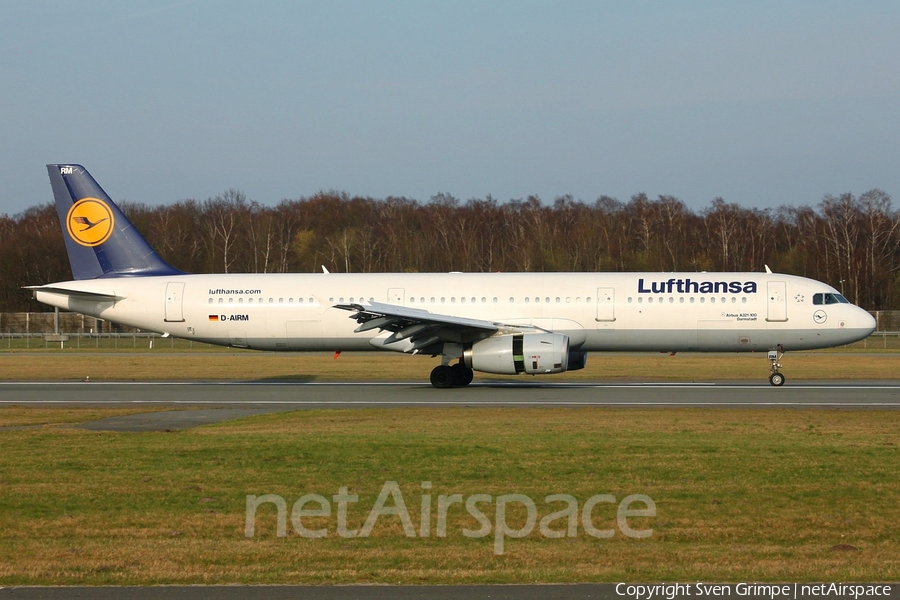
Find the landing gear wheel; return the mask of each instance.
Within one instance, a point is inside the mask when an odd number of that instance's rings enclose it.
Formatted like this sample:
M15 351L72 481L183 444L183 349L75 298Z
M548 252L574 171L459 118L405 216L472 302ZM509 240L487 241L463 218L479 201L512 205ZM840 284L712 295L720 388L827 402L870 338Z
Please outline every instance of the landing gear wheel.
M770 368L771 374L769 378L769 381L772 386L782 386L785 382L785 377L779 370L782 366L780 360L784 353L781 345L776 349L768 351L768 359L770 363Z
M452 388L456 382L456 378L453 369L448 365L439 365L432 370L430 377L430 381L435 388L442 389Z
M468 385L472 382L474 375L474 371L461 363L457 363L451 367L455 380L455 386L464 387Z

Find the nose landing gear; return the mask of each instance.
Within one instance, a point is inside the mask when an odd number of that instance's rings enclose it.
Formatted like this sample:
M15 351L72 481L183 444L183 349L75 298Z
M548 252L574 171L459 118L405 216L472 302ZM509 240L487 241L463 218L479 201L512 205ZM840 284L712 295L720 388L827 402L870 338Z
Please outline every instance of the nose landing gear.
M770 369L771 373L769 379L770 384L777 387L782 386L785 382L785 377L779 370L782 366L779 362L784 353L777 350L770 350L768 353L768 359L770 362Z

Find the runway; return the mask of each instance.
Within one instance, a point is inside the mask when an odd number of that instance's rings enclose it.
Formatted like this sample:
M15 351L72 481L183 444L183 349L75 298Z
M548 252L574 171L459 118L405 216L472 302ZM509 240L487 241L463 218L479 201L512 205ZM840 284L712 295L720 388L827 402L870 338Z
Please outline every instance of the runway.
M742 408L861 409L900 410L900 381L856 382L798 382L778 389L763 383L685 383L681 384L605 383L475 383L466 388L439 390L422 383L187 382L0 382L0 406L65 407L170 407L175 409L108 418L81 425L89 429L121 431L154 431L182 429L264 413L308 409L336 409L428 407L663 407Z
M466 388L438 390L424 383L194 382L0 382L0 406L102 406L113 407L156 406L257 409L278 408L290 410L308 408L369 408L453 406L618 406L741 407L843 407L900 409L900 381L821 381L788 384L780 388L760 383L474 383Z

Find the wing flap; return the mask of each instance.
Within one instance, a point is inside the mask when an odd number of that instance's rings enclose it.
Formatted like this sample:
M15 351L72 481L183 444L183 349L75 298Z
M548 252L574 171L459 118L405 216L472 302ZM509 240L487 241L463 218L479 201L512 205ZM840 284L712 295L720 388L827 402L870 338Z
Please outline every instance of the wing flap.
M384 326L378 324L368 328L390 329L394 325L405 322L407 325L411 323L437 323L494 332L498 330L497 325L488 321L433 313L423 309L410 308L372 301L366 304L337 304L335 308L357 312L350 318L355 318L362 324L366 324L371 320L383 317L388 318ZM367 329L359 329L360 332Z
M433 313L426 310L406 307L372 301L365 304L358 303L334 305L336 308L353 312L349 317L356 320L359 325L354 331L358 333L373 330L386 331L392 333L383 341L384 346L409 339L409 344L403 345L404 351L416 353L429 348L439 348L444 342L459 343L472 342L489 337L497 332L500 328L497 324L484 320Z

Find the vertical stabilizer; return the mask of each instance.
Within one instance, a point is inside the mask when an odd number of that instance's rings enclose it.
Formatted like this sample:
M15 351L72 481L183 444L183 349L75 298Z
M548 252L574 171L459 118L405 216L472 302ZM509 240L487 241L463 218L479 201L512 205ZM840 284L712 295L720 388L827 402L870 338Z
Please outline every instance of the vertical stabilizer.
M104 277L165 275L182 274L163 261L137 231L83 166L71 164L52 164L47 166L73 275L76 280Z

